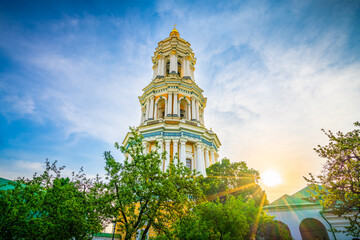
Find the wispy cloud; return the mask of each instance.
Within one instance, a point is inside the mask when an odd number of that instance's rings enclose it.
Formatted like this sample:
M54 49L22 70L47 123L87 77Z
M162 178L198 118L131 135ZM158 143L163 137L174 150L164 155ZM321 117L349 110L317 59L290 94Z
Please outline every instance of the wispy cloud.
M232 161L246 161L248 165L261 171L268 169L269 165L278 167L285 179L281 191L294 192L303 185L302 176L319 170L322 162L311 149L318 144L326 143L326 138L320 133L320 128L350 130L353 122L360 119L360 115L356 101L360 93L360 58L353 49L360 46L350 38L354 33L354 21L359 4L353 3L342 4L307 1L274 2L256 1L197 2L190 4L185 1L158 1L147 9L130 10L122 15L73 14L36 25L33 30L0 22L0 31L5 35L0 41L0 49L14 66L0 73L0 102L4 107L0 110L9 122L24 118L46 123L51 122L59 131L59 138L70 139L68 143L79 142L87 138L98 139L109 144L122 140L130 125L138 125L140 118L140 108L137 97L142 94L142 88L148 84L152 75L151 57L158 41L167 37L172 25L176 23L182 37L190 42L197 58L195 78L208 100L205 116L206 125L218 134L222 143L220 155L229 157Z

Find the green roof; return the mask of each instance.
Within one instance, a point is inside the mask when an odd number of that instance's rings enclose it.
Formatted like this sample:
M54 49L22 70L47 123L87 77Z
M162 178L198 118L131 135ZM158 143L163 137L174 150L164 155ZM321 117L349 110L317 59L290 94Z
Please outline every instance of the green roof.
M307 186L299 191L292 195L288 195L286 194L276 200L270 204L264 207L265 209L280 208L291 208L298 207L313 206L320 205L319 201L314 199L312 196L312 193L316 193L315 191L311 189L311 185Z
M12 182L13 181L6 179L0 177L0 190L7 190L12 189L15 187L12 185L7 183Z
M313 198L313 195L317 195L317 194L312 188L313 185L310 185L300 190L294 194L290 196L296 197L302 199L309 199ZM323 188L321 186L317 186L321 189Z

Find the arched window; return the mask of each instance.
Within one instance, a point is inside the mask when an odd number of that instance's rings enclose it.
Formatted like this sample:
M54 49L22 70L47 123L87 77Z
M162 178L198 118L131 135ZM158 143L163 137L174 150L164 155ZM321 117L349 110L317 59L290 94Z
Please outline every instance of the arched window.
M165 99L161 99L157 104L157 111L158 111L157 113L158 119L164 118L165 116Z
M191 168L192 164L192 160L189 158L187 158L186 161L186 167L190 169L191 170L192 170L192 166Z
M180 104L180 117L183 119L187 119L187 106L188 104L186 100L185 99L181 99Z
M313 218L305 218L300 224L299 228L301 236L303 240L312 240L314 239L329 240L329 237L326 229L324 225L319 221Z

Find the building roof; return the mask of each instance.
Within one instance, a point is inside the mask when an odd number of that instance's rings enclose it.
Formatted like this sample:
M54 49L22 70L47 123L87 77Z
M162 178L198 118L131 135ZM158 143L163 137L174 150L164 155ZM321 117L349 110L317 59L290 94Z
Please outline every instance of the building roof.
M302 189L292 195L288 195L286 194L277 199L270 204L264 207L265 209L282 208L289 208L300 207L313 206L320 205L319 201L312 196L317 194L316 193L311 187L313 186L309 185Z
M0 177L0 190L7 190L12 189L15 187L12 185L7 183L12 182L13 181L6 179Z

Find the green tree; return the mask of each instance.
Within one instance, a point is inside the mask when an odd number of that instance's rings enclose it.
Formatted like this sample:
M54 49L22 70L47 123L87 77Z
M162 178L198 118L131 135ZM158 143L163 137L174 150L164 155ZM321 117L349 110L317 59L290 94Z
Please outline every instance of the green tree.
M116 161L109 152L105 152L107 178L108 182L105 184L107 201L112 204L108 204L108 216L116 220L121 231L125 235L125 239L131 239L139 233L141 234L141 239L145 239L151 227L159 234L163 234L167 237L170 233L168 230L175 221L186 213L188 209L192 207L196 200L201 199L202 192L195 172L192 172L182 164L175 158L168 169L164 172L162 171L163 161L165 153L160 155L157 150L145 154L142 142L142 136L137 132L133 130L130 138L128 147L120 146L116 143L116 148L121 150L127 157L123 164Z
M102 219L96 208L98 204L96 196L93 187L96 180L87 179L81 170L78 174L73 174L71 179L67 178L61 177L61 172L64 167L56 168L56 162L52 163L46 160L46 170L40 175L34 174L33 179L20 179L15 182L10 182L13 188L6 190L0 190L0 239L91 239L94 234L100 232L102 228Z
M350 214L354 217L348 218L350 222L350 227L347 227L347 234L357 237L360 237L360 223L359 219L360 209L360 129L355 129L350 132L344 133L340 131L336 133L322 129L322 130L329 139L329 144L324 146L318 145L318 148L314 148L321 158L325 158L326 162L323 166L322 172L316 179L311 173L309 178L304 178L310 183L315 185L315 189L318 194L317 197L322 199L321 202L325 209L330 210L339 216L345 217L346 214ZM354 123L355 127L360 127L360 122ZM321 187L316 186L318 183Z
M205 194L209 200L213 200L219 197L221 201L226 199L227 195L240 196L245 199L253 199L257 206L269 204L265 192L261 188L258 183L259 175L258 171L248 168L246 162L239 162L231 163L229 159L224 158L219 162L212 165L206 169L207 177L203 181L203 188Z
M217 201L205 202L198 205L186 215L177 221L177 222L173 227L173 239L192 240L218 240L257 239L271 239L262 237L273 237L276 236L276 228L273 220L262 211L261 207L257 207L253 200L246 201L240 197L235 197L230 195L227 200L222 202L218 200ZM292 239L290 233L283 231L280 239ZM161 235L154 239L168 239L162 235Z

